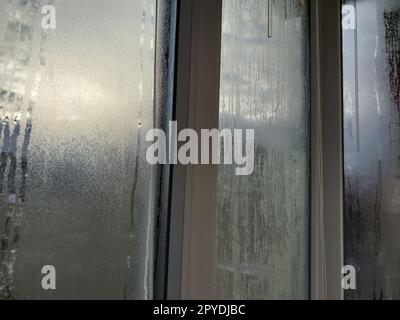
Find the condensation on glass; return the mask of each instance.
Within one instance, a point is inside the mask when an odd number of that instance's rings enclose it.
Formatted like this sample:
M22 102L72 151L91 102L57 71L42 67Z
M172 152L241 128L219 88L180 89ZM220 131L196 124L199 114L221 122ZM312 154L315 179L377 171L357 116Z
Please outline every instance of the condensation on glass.
M150 211L151 170L144 159L144 134L153 124L153 90L155 11L156 0L66 0L0 0L0 115L1 119L0 192L0 234L1 238L0 271L0 299L100 299L147 298L151 296L152 262L152 222ZM42 268L48 264L56 268L56 291L42 289ZM42 28L42 6L51 4L56 8L56 30Z
M357 273L357 290L346 291L347 299L400 299L400 243L399 239L400 221L400 6L400 0L359 0L357 1L344 1L343 43L345 154L345 255L346 265L355 266Z
M310 117L309 34L308 1L296 0L224 0L223 5L221 89L220 102L220 127L232 129L255 129L256 141L255 172L250 177L236 176L233 166L220 166L218 177L217 280L217 297L224 299L307 299L309 295L309 285L310 177Z

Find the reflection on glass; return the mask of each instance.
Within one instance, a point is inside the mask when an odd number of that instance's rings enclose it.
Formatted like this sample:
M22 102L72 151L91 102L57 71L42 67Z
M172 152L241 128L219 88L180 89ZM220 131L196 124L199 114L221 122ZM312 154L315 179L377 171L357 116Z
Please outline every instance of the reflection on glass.
M143 140L145 131L153 125L152 95L155 22L155 1L143 0L67 0L0 0L0 235L1 239L0 262L0 299L100 299L147 298L151 296L151 222L149 210L150 169L144 160ZM48 264L56 268L57 291L47 291L42 288L42 268ZM44 30L41 26L43 5L55 5L57 22L55 30Z
M219 170L218 195L217 262L217 297L224 299L307 299L309 294L309 228L310 205L309 201L310 153L309 42L308 1L292 0L224 0L223 6L222 61L220 116L220 129L256 129L256 145L255 173L249 177L236 177L232 166L221 166ZM268 22L268 16L273 18Z
M343 33L345 153L345 247L346 264L357 268L357 290L345 292L348 299L400 299L400 244L399 240L400 220L400 86L400 0L359 0L357 1L344 1L344 5L356 8L356 16L347 18L355 19L355 28L344 28Z

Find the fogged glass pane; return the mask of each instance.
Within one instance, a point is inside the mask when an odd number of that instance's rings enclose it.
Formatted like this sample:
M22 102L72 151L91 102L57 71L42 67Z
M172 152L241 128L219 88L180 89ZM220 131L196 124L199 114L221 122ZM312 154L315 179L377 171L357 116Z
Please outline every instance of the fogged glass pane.
M30 0L0 0L0 105L1 127L0 186L0 222L1 250L0 273L0 298L45 298L98 299L146 298L150 296L151 238L151 221L149 211L150 168L145 164L143 148L144 132L153 124L153 60L155 25L155 0L58 0L52 1ZM42 268L47 265L54 266L56 273L56 290L44 290L42 286ZM55 8L56 29L42 28L51 25L51 10L42 12L43 6L49 4Z
M220 115L220 127L232 129L255 129L256 149L254 174L247 177L235 176L235 166L223 166L219 168L218 186L217 297L229 299L308 299L309 287L309 241L310 205L309 201L310 155L309 37L308 1L288 0L224 0L223 5L222 55Z
M345 246L346 264L357 268L357 290L347 292L347 298L372 299L400 299L400 243L399 239L400 219L400 108L400 0L361 0L357 1L345 1L343 31L344 73L345 143Z

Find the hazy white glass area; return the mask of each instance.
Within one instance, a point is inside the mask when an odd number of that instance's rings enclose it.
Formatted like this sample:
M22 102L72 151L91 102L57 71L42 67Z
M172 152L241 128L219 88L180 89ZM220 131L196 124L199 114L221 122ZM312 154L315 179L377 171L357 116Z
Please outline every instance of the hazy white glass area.
M147 298L151 296L152 225L149 202L151 170L144 159L144 134L153 124L153 91L155 12L155 0L0 0L0 79L1 151L0 176L3 187L0 199L0 234L2 238L0 280L0 298L34 299L100 299ZM41 286L43 265L53 265L57 272L57 291L44 291ZM56 9L56 30L44 30L41 26L43 15L40 8L51 3Z
M347 299L400 299L400 244L399 240L400 220L400 39L400 0L358 0L356 1L344 1L344 5L353 6L356 13L356 29L347 28L343 30L344 117L345 155L345 263L357 268L357 290L346 291Z
M309 294L310 156L310 121L309 32L308 1L292 0L223 0L223 8L220 119L220 127L234 129L255 129L256 139L255 173L248 177L235 176L233 166L220 166L218 180L217 277L217 297L224 299L307 299ZM269 4L273 11L270 15Z

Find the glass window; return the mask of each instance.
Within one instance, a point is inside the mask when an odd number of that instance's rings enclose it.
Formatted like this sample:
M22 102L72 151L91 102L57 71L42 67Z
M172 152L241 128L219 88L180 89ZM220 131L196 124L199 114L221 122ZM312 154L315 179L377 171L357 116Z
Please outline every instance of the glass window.
M309 4L306 0L224 0L223 7L221 84L220 99L220 129L255 129L255 173L250 176L235 176L235 166L220 166L218 177L217 277L217 297L224 299L305 299L309 297L310 248L309 243L310 221L310 117Z
M151 170L144 158L144 139L146 131L153 126L153 84L156 0L70 0L66 1L20 0L0 0L0 115L1 119L0 192L0 229L1 243L0 266L0 298L35 299L100 299L151 298L152 232L151 206L149 197ZM56 269L56 290L44 290L42 286L43 269L48 264ZM54 17L49 10L41 12L44 5L54 6Z
M400 41L400 0L358 0L344 2L343 32L344 94L345 160L345 264L355 266L357 273L357 290L346 291L347 299L400 299L400 244L399 240L400 220L399 212L400 204Z

